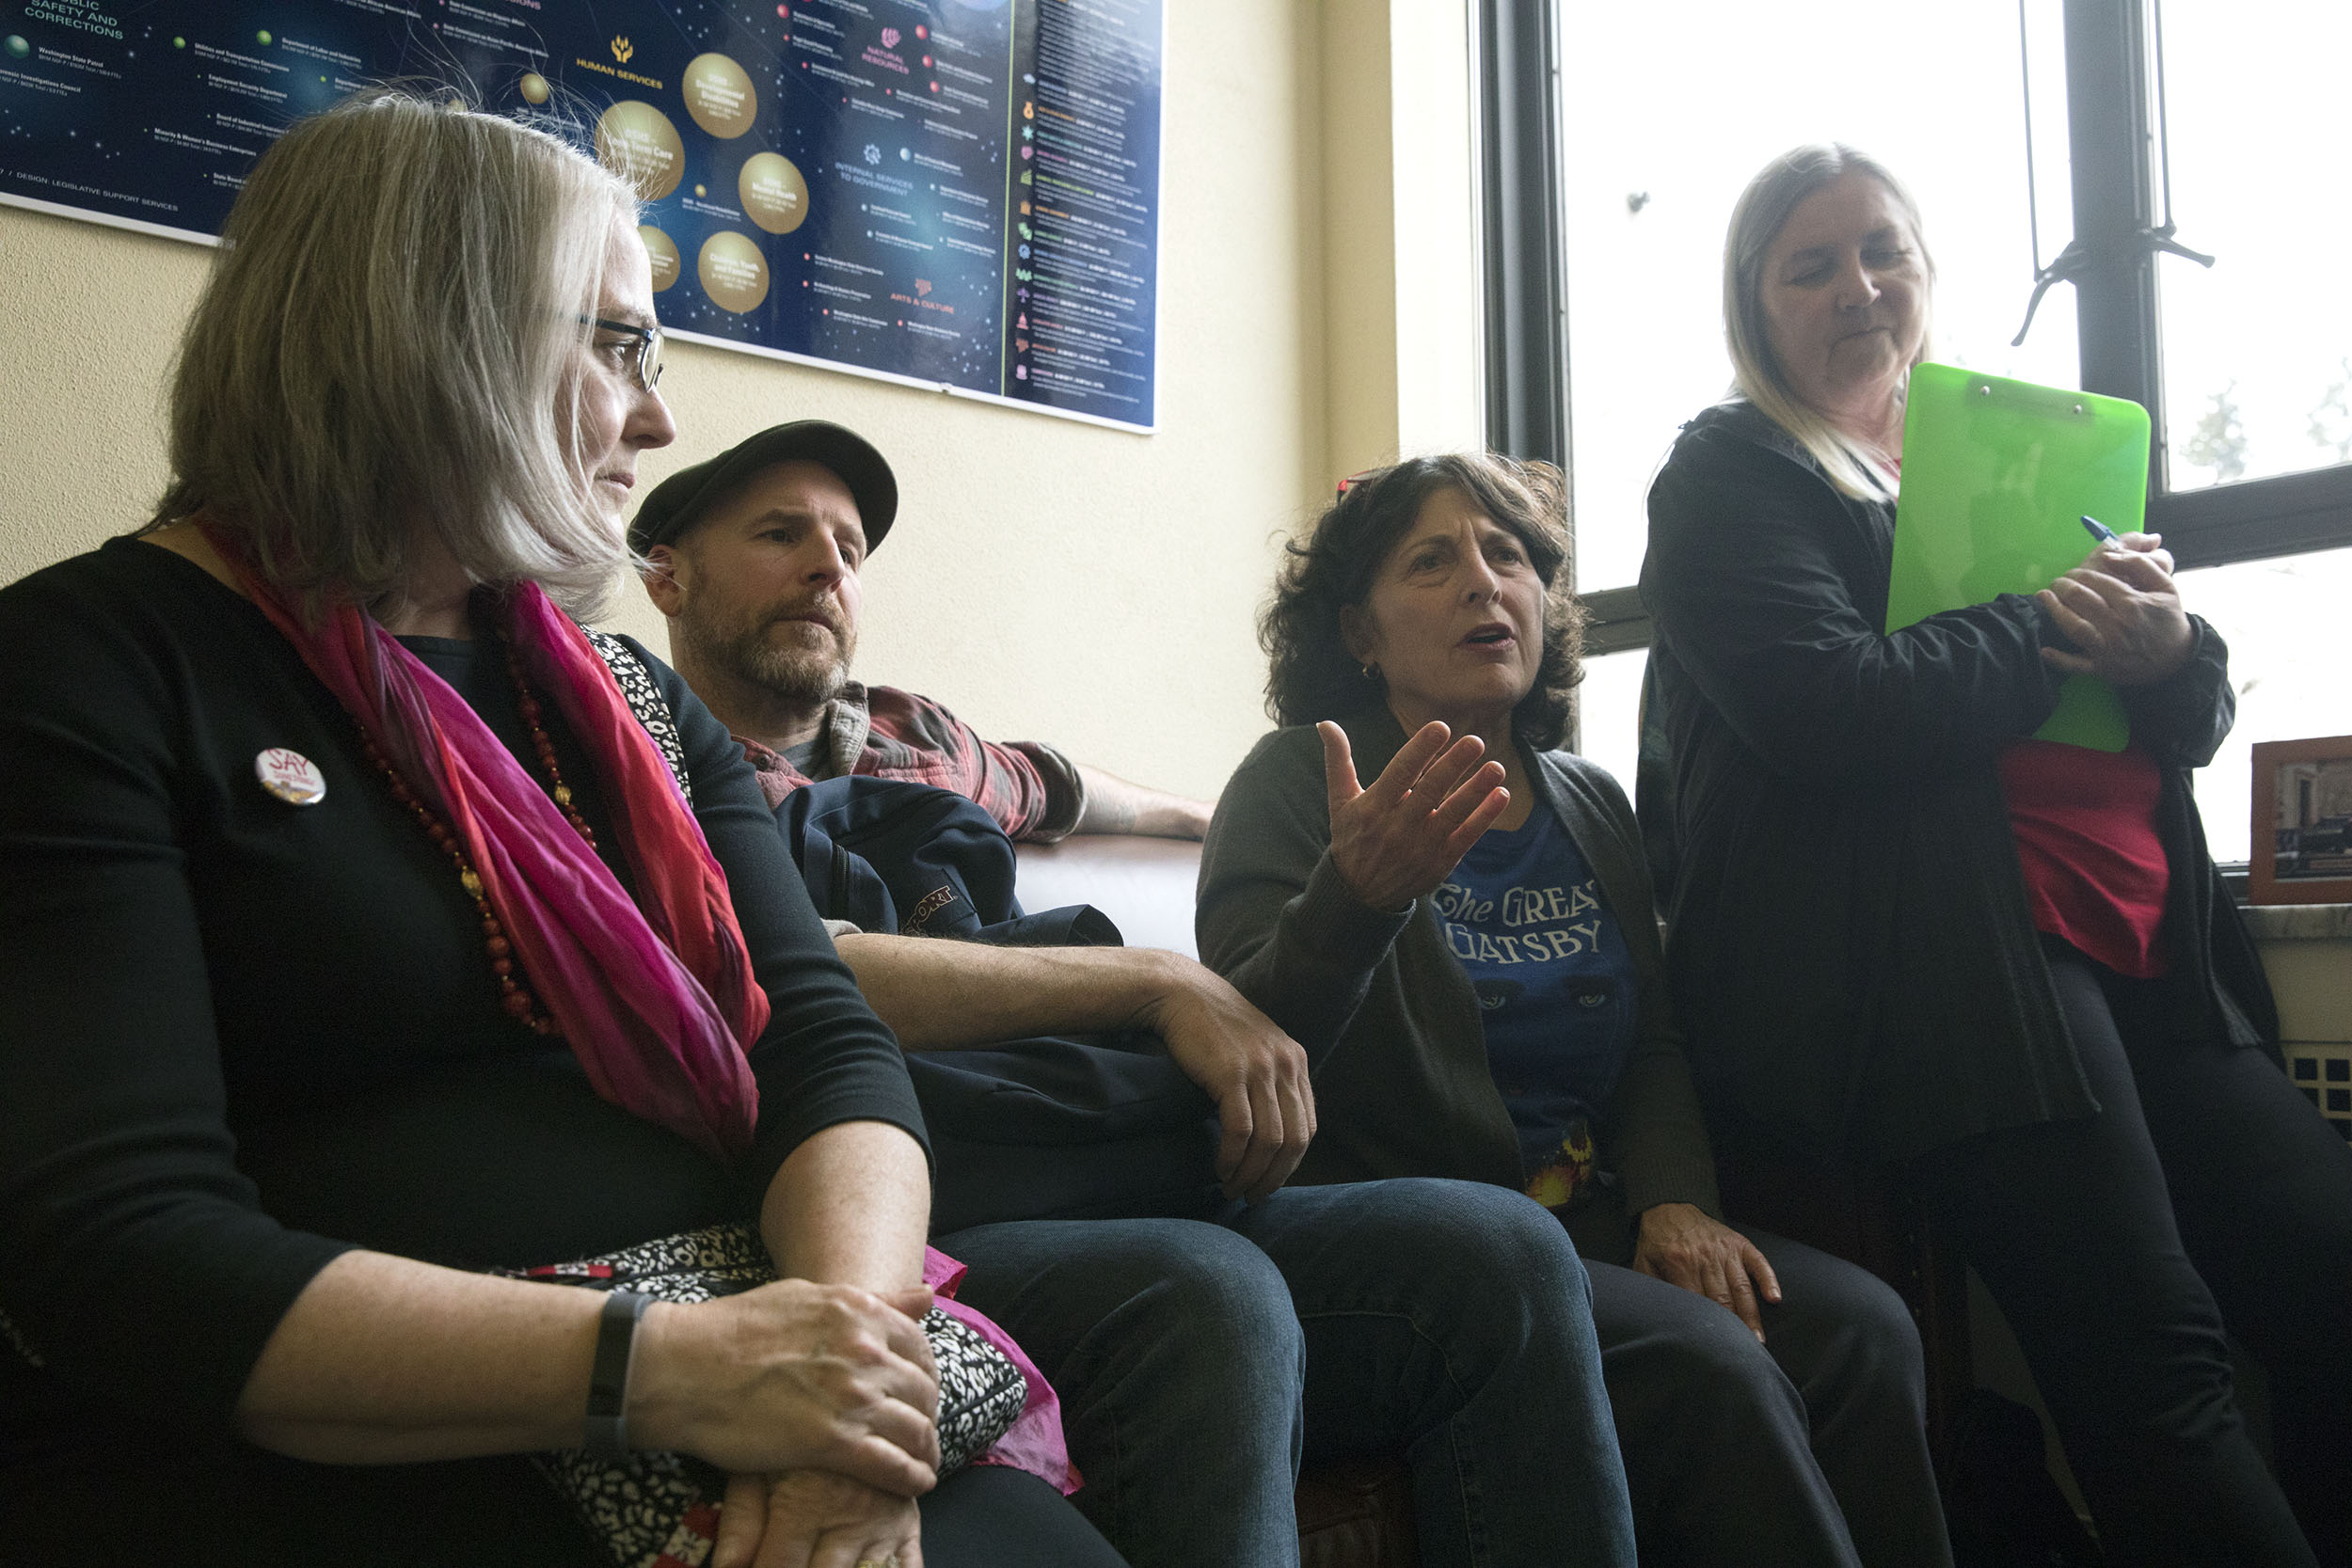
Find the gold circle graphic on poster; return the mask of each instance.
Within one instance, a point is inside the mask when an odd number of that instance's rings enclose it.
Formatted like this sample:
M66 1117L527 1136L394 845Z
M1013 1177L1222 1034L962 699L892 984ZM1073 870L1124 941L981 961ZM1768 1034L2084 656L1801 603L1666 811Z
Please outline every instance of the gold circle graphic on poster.
M739 194L743 209L755 224L771 234L790 233L802 225L808 212L808 191L803 173L787 159L771 150L753 155L744 163L739 178Z
M597 160L630 182L642 199L658 200L674 191L682 178L683 144L674 125L660 110L641 101L628 100L615 103L598 119L595 139Z
M756 115L756 96L752 80L739 63L716 52L700 55L689 63L682 75L681 89L690 115L703 130L723 140L740 136L752 128Z
M545 77L536 71L527 71L519 79L518 89L523 99L533 106L545 105L551 96L550 85Z
M734 313L746 313L757 308L766 297L770 283L769 269L757 245L745 235L732 230L723 230L713 234L704 245L698 257L698 276L704 291L714 304Z
M653 293L662 293L676 281L682 271L682 258L675 243L661 230L650 225L639 227L638 232L648 257Z

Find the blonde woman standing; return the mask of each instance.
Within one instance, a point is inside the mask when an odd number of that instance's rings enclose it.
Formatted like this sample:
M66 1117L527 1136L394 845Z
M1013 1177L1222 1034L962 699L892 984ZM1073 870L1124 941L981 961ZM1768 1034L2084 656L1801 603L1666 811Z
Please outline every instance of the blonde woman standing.
M1725 249L1724 308L1738 391L1688 425L1653 486L1642 594L1658 627L1651 670L1673 761L1677 878L1668 967L1702 1093L1715 1117L1780 1150L1841 1165L1899 1165L1990 1288L2018 1334L2113 1563L2305 1564L2352 1549L2352 1154L2277 1069L2277 1018L2260 966L2203 844L2189 782L2228 731L2234 708L2222 640L2185 610L2159 539L2131 534L2036 596L2005 595L1883 634L1908 372L1925 354L1933 274L1915 205L1888 170L1851 148L1801 147L1764 168L1739 201ZM2115 755L2030 738L2077 672L2110 681L2131 718L2132 744ZM2280 1467L2302 1528L2249 1440L2233 1391L2225 1323L2270 1370Z

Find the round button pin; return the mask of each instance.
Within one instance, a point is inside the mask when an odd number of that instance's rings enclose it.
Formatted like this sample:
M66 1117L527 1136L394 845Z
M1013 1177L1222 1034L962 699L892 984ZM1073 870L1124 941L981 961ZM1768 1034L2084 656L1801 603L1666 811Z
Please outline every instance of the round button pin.
M312 805L322 800L326 793L325 778L315 764L296 751L274 747L256 753L255 773L262 788L276 798L294 805Z

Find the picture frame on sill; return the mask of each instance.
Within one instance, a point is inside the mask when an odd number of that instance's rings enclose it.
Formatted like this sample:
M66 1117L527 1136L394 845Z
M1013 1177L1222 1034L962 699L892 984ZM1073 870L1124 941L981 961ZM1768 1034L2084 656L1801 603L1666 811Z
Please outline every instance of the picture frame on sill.
M2257 743L2251 747L2252 801L2249 900L2257 905L2352 903L2352 735L2321 738Z

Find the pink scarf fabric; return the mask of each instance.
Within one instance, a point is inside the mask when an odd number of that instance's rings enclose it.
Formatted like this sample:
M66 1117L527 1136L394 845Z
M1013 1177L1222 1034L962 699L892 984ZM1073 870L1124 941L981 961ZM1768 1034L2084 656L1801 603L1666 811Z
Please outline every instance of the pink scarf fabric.
M1060 1418L1057 1396L1045 1377L1006 1332L983 1315L955 1300L954 1293L967 1271L967 1266L927 1245L923 1279L933 1288L935 1306L963 1323L1009 1356L1026 1380L1028 1392L1022 1413L1008 1432L972 1463L1013 1467L1038 1476L1068 1497L1083 1486L1083 1478L1068 1454Z
M721 1160L750 1148L759 1100L745 1054L771 1017L766 993L755 981L724 879L691 812L605 664L575 624L534 583L519 583L501 597L502 629L530 681L548 694L592 757L644 904L641 907L469 704L372 618L343 601L313 630L251 568L233 539L205 523L203 533L234 572L244 594L266 614L401 776L456 832L537 997L554 1018L598 1095L617 1106L668 1128ZM1057 1393L1004 1329L952 1298L966 1266L927 1246L924 1275L941 1307L1008 1354L1028 1381L1028 1397L1012 1428L977 1461L1033 1472L1069 1496L1082 1481L1066 1450Z
M232 538L207 525L204 533L235 572L244 592L269 617L413 791L456 832L535 995L555 1020L596 1091L608 1101L667 1128L723 1161L749 1149L757 1119L757 1087L745 1056L771 1016L765 991L755 983L723 873L668 770L584 634L531 582L516 585L500 601L504 632L528 678L553 701L592 757L644 901L642 908L466 701L355 605L339 602L314 630L246 562Z

